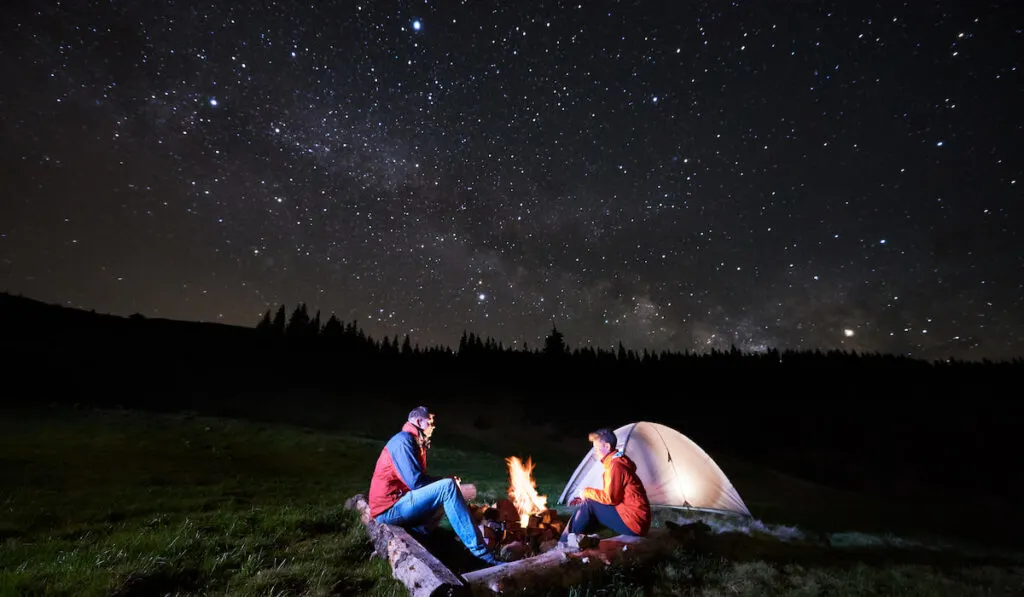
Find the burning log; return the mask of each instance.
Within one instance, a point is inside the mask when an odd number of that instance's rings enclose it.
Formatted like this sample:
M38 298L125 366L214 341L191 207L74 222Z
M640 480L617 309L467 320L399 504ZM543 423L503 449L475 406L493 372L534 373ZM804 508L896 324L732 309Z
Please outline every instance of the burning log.
M537 514L532 514L525 517L526 526L523 526L524 519L511 501L502 499L497 501L493 506L474 507L473 515L486 544L492 548L498 548L502 561L514 561L535 556L552 548L564 529L566 522L560 518L557 510L547 509Z
M565 527L566 521L561 520L555 510L547 508L547 497L538 494L532 474L534 463L528 458L525 462L514 456L506 459L508 467L510 484L508 491L509 500L499 500L495 506L499 511L498 517L504 528L501 545L522 544L503 551L511 561L532 557L551 548Z
M512 501L507 499L501 499L496 502L495 507L498 512L498 519L504 522L520 522L520 516L518 511Z
M358 494L346 501L345 508L358 511L374 545L376 553L390 562L394 577L405 585L412 597L428 597L459 594L465 589L464 584L457 576L403 529L397 526L377 523L370 515L368 504L363 495Z

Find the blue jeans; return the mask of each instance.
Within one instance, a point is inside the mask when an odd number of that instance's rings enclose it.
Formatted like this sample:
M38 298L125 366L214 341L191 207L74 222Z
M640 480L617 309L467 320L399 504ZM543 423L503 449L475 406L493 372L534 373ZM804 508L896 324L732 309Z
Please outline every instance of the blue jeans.
M438 526L442 515L446 515L453 529L463 543L473 555L479 557L489 552L477 527L473 523L469 509L454 479L442 479L406 493L395 504L374 519L379 523L395 525L425 534Z
M596 531L602 526L606 527L619 534L631 536L636 535L622 520L614 506L600 503L590 499L584 499L564 529L561 539L563 541L567 540L568 533L586 533Z

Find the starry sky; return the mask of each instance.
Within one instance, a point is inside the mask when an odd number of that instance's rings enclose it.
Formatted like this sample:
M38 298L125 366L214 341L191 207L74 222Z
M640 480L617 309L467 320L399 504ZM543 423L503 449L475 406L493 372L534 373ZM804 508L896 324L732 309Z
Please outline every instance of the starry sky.
M262 2L239 8L216 2L19 2L5 5L0 30L0 290L97 312L255 325L265 309L298 304L357 323L374 337L408 334L419 346L456 345L464 329L518 347L539 347L554 323L570 345L680 351L730 347L875 351L924 358L1001 359L1024 356L1024 236L1021 200L1024 21L1012 2L752 2Z

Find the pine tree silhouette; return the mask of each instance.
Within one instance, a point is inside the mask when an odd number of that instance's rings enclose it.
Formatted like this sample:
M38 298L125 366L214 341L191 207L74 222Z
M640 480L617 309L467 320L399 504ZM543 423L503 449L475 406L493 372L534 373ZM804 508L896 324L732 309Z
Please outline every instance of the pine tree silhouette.
M255 328L263 332L267 332L271 331L272 327L271 310L268 308L259 322Z
M294 337L304 337L308 336L308 332L310 321L306 306L303 302L297 305L290 318L286 330L286 335Z
M565 343L563 334L559 331L553 321L551 333L546 338L544 352L546 356L564 356L568 351Z
M275 315L272 326L272 331L278 335L282 335L285 333L286 325L286 313L285 306L283 303L279 308Z

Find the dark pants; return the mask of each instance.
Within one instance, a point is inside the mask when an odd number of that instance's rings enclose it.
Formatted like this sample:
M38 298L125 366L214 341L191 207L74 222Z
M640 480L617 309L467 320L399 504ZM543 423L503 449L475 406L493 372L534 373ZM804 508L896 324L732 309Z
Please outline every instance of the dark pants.
M631 536L637 536L623 521L613 506L599 503L590 499L584 499L566 526L561 540L566 540L568 533L590 533L605 527L619 534Z

